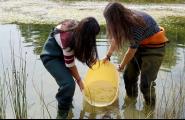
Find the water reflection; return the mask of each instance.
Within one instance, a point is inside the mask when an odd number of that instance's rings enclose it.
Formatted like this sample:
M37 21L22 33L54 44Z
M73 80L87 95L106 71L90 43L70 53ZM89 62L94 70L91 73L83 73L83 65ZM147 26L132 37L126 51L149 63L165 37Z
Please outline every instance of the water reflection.
M70 111L69 118L86 118L84 119L91 118L125 118L129 119L140 118L155 118L154 114L155 112L154 110L143 105L142 109L138 109L136 104L139 103L132 103L131 100L128 104L124 98L123 100L119 98L115 103L110 106L102 108L93 107L84 101L79 116L75 115L74 110L76 110L76 108L75 108ZM166 55L163 62L162 66L161 71L166 72L170 72L177 63L179 60L184 59L181 55L178 55L179 49L180 48L185 47L185 40L184 36L185 26L185 18L182 19L177 17L178 18L172 17L169 17L162 19L160 25L164 27L166 29L166 33L168 37L170 42L167 46L166 51ZM32 46L34 50L34 54L39 55L42 49L42 47L44 43L47 38L50 31L55 25L47 25L23 24L19 24L18 26L24 39L23 39L27 46L25 47L29 47ZM105 26L101 26L101 31L98 37L97 42L98 49L100 56L104 54L106 49L108 45L107 41L106 36ZM120 60L122 59L121 54L117 53L112 58L114 63L116 63ZM161 92L160 90L163 89L164 86L161 85L161 80L160 83L157 89ZM123 103L125 104L120 104L120 100L125 102ZM124 89L124 86L121 86L120 89ZM173 77L177 77L179 76L175 76ZM163 77L159 79L163 79Z
M166 55L163 62L163 67L170 68L170 69L177 64L176 63L176 62L178 58L176 52L177 54L177 45L185 45L184 30L185 32L185 24L184 22L185 18L179 17L165 17L167 18L163 18L161 24L165 29L166 30L166 34L170 42L167 47L166 50Z
M40 54L45 41L47 38L49 34L49 33L54 26L55 25L51 25L43 24L44 25L38 24L18 24L19 28L21 31L22 36L25 38L24 41L25 43L29 43L31 44L25 47L35 46L34 47L34 53L38 55Z
M160 25L164 27L166 30L167 37L168 37L170 42L167 46L166 51L166 55L164 59L164 61L162 65L164 68L168 68L171 69L174 65L175 67L177 59L176 51L177 45L183 47L184 47L185 43L184 37L185 25L183 21L184 21L184 18L180 17L168 17L162 19ZM42 47L44 43L47 38L50 31L55 25L51 25L43 24L44 25L36 24L20 24L18 25L21 31L22 36L25 38L24 41L26 43L31 43L25 47L34 46L34 53L38 55L41 53ZM97 39L99 40L97 41L101 41L101 43L97 43L98 46L107 46L106 33L105 26L101 26L101 31Z
M40 55L40 54L42 50L42 48L49 34L49 32L57 25L40 24L18 24L18 26L21 31L22 36L26 39L24 41L25 43L29 43L31 44L24 47L29 47L33 46L34 48L34 52L36 55ZM106 38L105 31L105 26L101 26L101 31L97 38L100 39L104 39Z
M144 105L142 109L138 109L137 106L137 100L134 98L129 98L126 96L124 100L124 105L122 107L122 113L121 113L124 118L127 119L139 119L137 118L142 119L152 119L154 118L154 114L155 106L149 106L145 104Z
M139 110L137 107L137 100L131 100L127 98L124 99L124 104L122 105L119 104L119 99L116 100L113 104L106 107L95 107L91 105L84 100L83 103L83 107L80 113L79 119L119 119L123 118L128 119L146 119L153 119L154 117L154 107L152 107L145 105L144 106L142 110ZM72 109L69 114L68 119L70 119L74 118L74 115ZM121 105L121 109L120 107Z
M95 118L104 119L120 119L121 117L119 113L119 105L118 98L113 104L107 107L96 107L92 106L88 103L85 101L83 101L83 108L80 114L80 119L97 119Z

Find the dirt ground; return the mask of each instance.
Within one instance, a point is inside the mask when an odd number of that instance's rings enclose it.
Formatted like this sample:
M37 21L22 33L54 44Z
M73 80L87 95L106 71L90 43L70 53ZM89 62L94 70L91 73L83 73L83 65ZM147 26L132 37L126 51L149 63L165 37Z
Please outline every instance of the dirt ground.
M74 2L64 2L57 0L0 0L0 23L12 23L16 22L21 23L28 23L49 24L55 24L59 22L64 19L68 18L75 19L79 20L85 17L92 16L96 18L99 22L101 24L105 24L105 21L103 17L103 11L108 2L88 2L84 1ZM185 4L142 4L137 5L129 4L125 4L126 7L137 10L141 10L146 12L150 14L155 18L157 19L161 17L170 16L185 16Z

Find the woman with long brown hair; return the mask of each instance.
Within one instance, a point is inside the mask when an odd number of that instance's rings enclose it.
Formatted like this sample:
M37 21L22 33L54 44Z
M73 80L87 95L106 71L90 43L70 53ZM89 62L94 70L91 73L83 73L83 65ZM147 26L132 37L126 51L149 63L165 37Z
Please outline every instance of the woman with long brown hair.
M75 81L76 81L82 91L84 88L84 86L75 64L75 58L77 58L80 62L85 63L88 67L92 68L90 67L97 61L98 57L96 45L96 34L97 36L100 30L100 27L98 23L95 18L91 17L88 17L83 19L79 22L72 20L71 19L62 21L60 24L55 27L55 28L50 34L47 41L46 41L42 52L40 56L43 63L45 67L48 71L55 79L57 83L59 86L58 92L56 96L56 98L58 101L58 111L60 115L62 118L66 118L68 114L68 112L71 106L75 89Z
M125 42L129 42L130 45L121 62L118 67L119 72L124 70L124 76L123 74L124 79L127 96L131 98L136 98L138 95L138 77L140 73L141 75L140 89L143 94L145 101L147 105L155 105L156 99L155 90L154 85L155 87L155 81L165 53L165 43L168 41L164 34L164 29L160 28L156 22L151 16L146 13L139 11L132 10L125 7L120 3L116 2L112 2L114 3L109 3L106 7L104 11L104 16L106 20L108 37L111 41L111 45L104 60L105 63L110 58L113 52L117 49L121 49Z

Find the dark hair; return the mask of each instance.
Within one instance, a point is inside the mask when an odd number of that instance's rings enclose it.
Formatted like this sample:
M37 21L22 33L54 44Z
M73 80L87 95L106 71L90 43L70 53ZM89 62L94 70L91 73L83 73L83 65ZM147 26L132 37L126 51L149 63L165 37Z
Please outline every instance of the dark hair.
M72 48L74 49L75 57L80 61L87 64L87 66L91 68L93 64L95 64L98 58L98 55L96 45L96 36L100 31L100 27L98 23L95 18L91 17L88 17L81 20L78 25L74 30L74 34L73 35L74 39L73 40L73 44Z
M107 31L109 39L114 39L116 44L117 48L121 48L126 40L132 40L132 27L137 26L141 26L145 27L145 23L142 17L134 14L134 12L129 9L125 8L122 4L117 2L112 2L114 3L109 3L106 7L104 11L104 16L106 20L107 27Z

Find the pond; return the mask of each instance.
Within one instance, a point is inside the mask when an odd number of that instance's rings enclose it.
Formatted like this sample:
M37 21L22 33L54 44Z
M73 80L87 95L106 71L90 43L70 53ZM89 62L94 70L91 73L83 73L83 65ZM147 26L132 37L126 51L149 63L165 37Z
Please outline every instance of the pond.
M185 90L184 82L185 76L185 39L184 34L185 28L184 17L166 17L162 19L160 24L166 28L166 33L170 41L166 49L166 55L162 65L160 69L158 77L156 81L157 87L156 85L157 103L155 111L144 111L144 101L140 92L136 105L131 106L127 107L124 106L125 101L124 100L126 94L125 91L123 78L121 72L120 75L121 80L120 83L120 90L118 99L111 105L106 107L101 108L97 108L89 105L83 100L83 96L78 87L76 87L73 103L74 108L70 112L69 118L138 118L185 118L185 98L184 94ZM12 70L12 52L15 58L15 64L19 64L19 59L24 59L26 62L26 75L27 79L26 83L27 87L26 90L28 114L28 118L57 118L57 103L55 99L55 95L57 91L58 87L55 81L51 75L47 72L40 60L39 55L42 49L44 43L47 38L50 31L55 25L39 24L2 24L0 27L0 42L1 40L0 48L0 52L1 56L0 61L0 74L2 79L4 74L2 73L5 71ZM108 48L108 45L106 37L105 27L101 25L101 32L97 39L97 43L99 58L102 59L106 53ZM15 116L10 104L7 101L6 108L6 118L14 118ZM88 68L84 65L77 61L77 66L79 70L80 75L84 77L86 73ZM115 54L110 60L115 64L119 63L121 58L119 54Z

